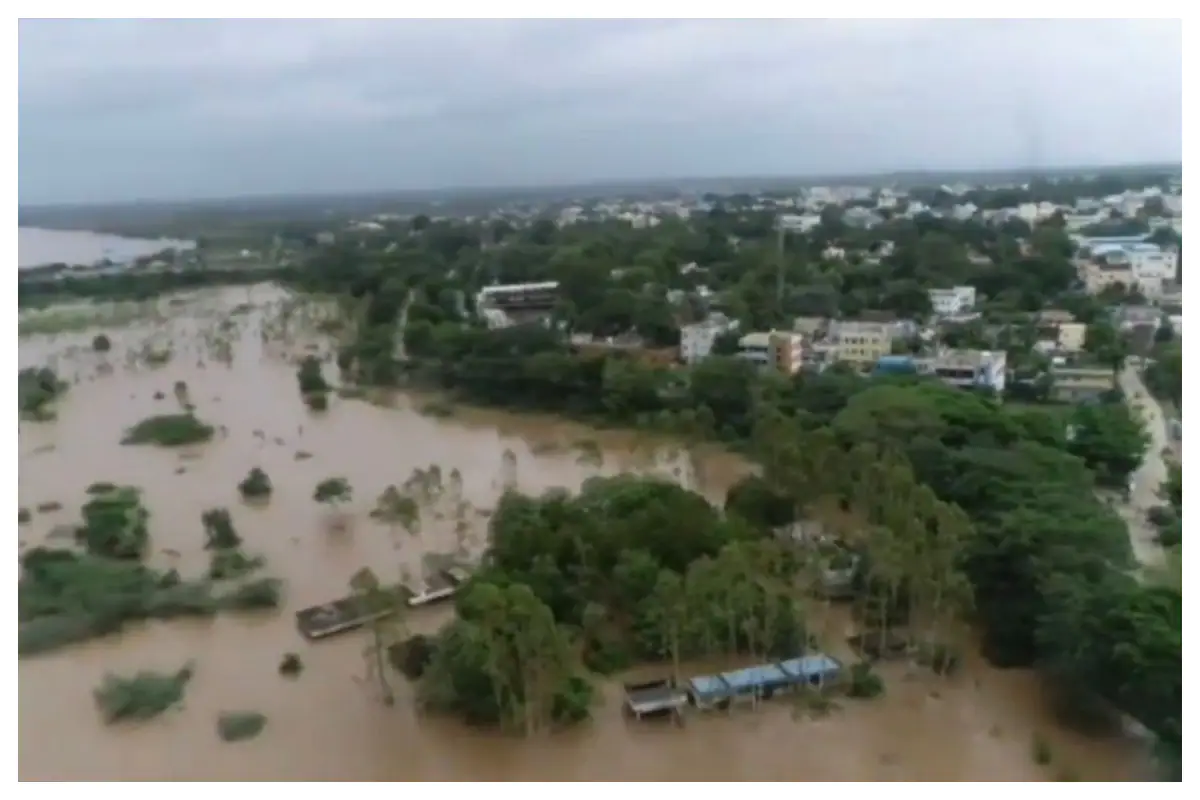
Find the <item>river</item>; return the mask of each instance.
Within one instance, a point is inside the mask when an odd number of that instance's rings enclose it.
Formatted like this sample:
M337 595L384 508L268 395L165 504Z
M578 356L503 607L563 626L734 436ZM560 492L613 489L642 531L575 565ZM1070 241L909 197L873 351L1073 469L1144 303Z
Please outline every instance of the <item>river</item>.
M455 549L454 521L427 519L420 534L394 533L367 516L379 492L433 463L462 473L464 494L477 510L467 547L482 549L487 510L497 501L506 450L517 456L516 482L525 492L576 486L590 475L633 469L674 475L717 500L748 467L736 457L714 451L690 457L640 434L599 432L547 418L460 409L448 418L424 415L421 399L401 397L386 405L338 397L325 415L314 416L300 403L293 362L301 353L329 347L292 324L287 347L277 342L282 294L269 286L201 293L185 306L178 301L111 315L126 326L103 328L114 341L110 353L92 353L84 317L74 316L72 332L21 337L20 365L50 364L72 384L53 423L20 423L20 505L63 502L63 511L38 514L19 530L24 547L42 543L55 525L75 521L88 484L102 480L141 486L150 510L155 563L195 575L204 563L201 511L228 506L249 551L267 556L267 571L287 581L284 607L275 615L155 624L19 662L19 776L21 780L780 780L1051 780L1068 775L1086 780L1123 780L1144 774L1140 747L1118 736L1087 737L1059 726L1048 713L1036 677L1027 671L996 671L973 659L951 680L885 666L887 696L871 701L847 701L823 719L796 718L785 700L749 710L690 717L684 728L626 722L612 684L588 725L524 740L414 715L410 690L397 674L398 702L385 707L365 672L362 637L354 634L308 645L293 627L294 610L343 595L351 574L368 563L383 578L419 568L424 554ZM190 659L197 665L182 708L143 723L105 727L96 712L91 693L107 671L174 670ZM199 417L224 428L211 444L178 452L119 445L122 430L149 415L176 410L172 385L185 380ZM353 523L345 532L330 532L311 492L319 479L344 475L354 488ZM216 715L225 710L259 710L270 718L262 735L247 743L225 744L215 734ZM269 506L251 509L239 502L235 484L255 465L267 470L276 487ZM157 368L135 365L135 354L170 341L174 349L169 363ZM295 681L281 678L276 667L288 651L299 652L306 668ZM414 611L408 627L433 632L449 611ZM1031 755L1035 737L1049 743L1053 763L1039 766ZM222 363L223 340L232 342L232 361Z
M139 257L154 254L168 248L186 249L194 247L194 243L164 239L155 240L131 238L85 231L69 231L32 228L18 228L18 267L22 269L54 263L90 266L106 258L115 263L123 263Z

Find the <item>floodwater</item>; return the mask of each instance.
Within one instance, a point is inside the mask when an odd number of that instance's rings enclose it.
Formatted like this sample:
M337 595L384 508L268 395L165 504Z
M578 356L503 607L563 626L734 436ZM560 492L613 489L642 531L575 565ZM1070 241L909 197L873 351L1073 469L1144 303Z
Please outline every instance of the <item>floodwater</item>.
M51 362L64 378L78 381L60 404L57 423L20 423L20 504L63 502L64 511L36 515L19 533L27 547L41 542L54 525L74 521L88 484L104 480L141 486L150 510L156 562L195 575L203 567L201 511L228 506L248 551L267 556L267 572L286 580L285 605L278 613L147 625L102 640L19 661L19 775L22 780L1051 780L1067 772L1083 780L1121 780L1140 775L1144 760L1137 745L1116 737L1091 738L1065 730L1050 718L1034 675L971 664L952 680L886 667L887 697L865 702L845 700L823 719L798 717L786 700L751 710L690 716L684 728L624 721L613 685L587 725L526 740L415 716L404 680L396 675L397 703L386 707L366 675L361 634L306 644L292 624L295 610L344 595L351 574L366 564L386 579L420 570L424 554L481 549L487 514L508 479L530 493L556 486L573 488L592 474L646 469L678 477L716 499L747 467L730 455L679 456L641 435L592 431L560 421L467 410L443 419L420 414L421 399L398 398L392 407L336 398L323 416L307 412L298 394L292 359L312 345L293 325L291 350L262 341L261 330L278 331L279 291L257 287L210 293L187 307L160 305L164 316L108 332L115 344L107 355L90 352L94 330L21 339L21 366ZM469 536L457 537L449 515L427 514L419 536L390 530L367 516L382 489L433 463L462 472L462 496L473 505ZM191 659L197 667L182 708L143 723L105 727L95 711L91 693L107 671L174 670ZM172 386L184 379L199 417L224 428L211 444L181 452L120 446L121 430L149 415L176 410ZM349 529L335 532L311 497L316 482L344 475L355 489ZM218 712L257 709L270 718L262 735L247 743L223 744L214 730ZM235 484L255 465L267 470L276 488L268 506L254 509L240 503ZM136 353L175 341L174 357L162 367L132 366ZM306 667L297 680L282 679L275 670L283 653L298 651ZM413 611L408 627L433 632L448 610ZM223 324L236 342L229 365L215 357L214 333ZM1033 763L1034 737L1044 737L1054 754L1051 765Z
M137 239L85 231L67 231L32 228L18 228L18 268L25 268L54 263L89 266L106 258L118 264L138 257L156 253L168 248L188 249L195 243L163 239L157 240Z

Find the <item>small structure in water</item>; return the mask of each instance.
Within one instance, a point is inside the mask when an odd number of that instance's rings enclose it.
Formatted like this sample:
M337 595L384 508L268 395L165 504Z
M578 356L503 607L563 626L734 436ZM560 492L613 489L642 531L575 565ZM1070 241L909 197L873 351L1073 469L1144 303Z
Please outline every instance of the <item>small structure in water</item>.
M383 608L367 609L359 597L350 595L328 603L303 609L296 613L296 624L302 635L309 640L315 640L354 630L367 624L394 615L397 609L392 605ZM409 603L412 593L406 587L396 587L400 602Z
M760 700L769 699L778 693L792 691L801 686L821 689L836 683L842 672L842 664L828 655L818 653L775 663L759 665L712 675L695 676L688 681L687 693L691 703L699 709L727 708L735 701L756 705Z
M623 707L638 720L669 717L680 723L683 708L688 704L688 693L676 687L672 679L661 679L652 681L624 685L625 702Z
M470 578L470 572L464 566L456 565L435 572L426 579L422 586L409 590L411 595L407 600L407 605L411 608L416 608L437 603L452 598L457 592Z

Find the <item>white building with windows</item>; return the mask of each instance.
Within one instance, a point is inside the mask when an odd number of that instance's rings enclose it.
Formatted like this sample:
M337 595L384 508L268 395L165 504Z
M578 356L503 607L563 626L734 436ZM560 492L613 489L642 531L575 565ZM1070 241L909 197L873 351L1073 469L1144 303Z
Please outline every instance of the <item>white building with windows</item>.
M928 292L931 305L935 314L942 316L954 316L964 313L973 309L976 302L976 289L971 286L958 286L948 289L932 289Z

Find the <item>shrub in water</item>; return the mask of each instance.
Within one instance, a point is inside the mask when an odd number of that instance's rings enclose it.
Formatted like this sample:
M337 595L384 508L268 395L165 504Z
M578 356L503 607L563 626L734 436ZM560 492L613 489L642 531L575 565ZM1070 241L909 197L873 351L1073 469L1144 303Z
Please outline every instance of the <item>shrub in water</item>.
M283 656L278 668L278 672L282 675L289 677L293 677L298 676L303 669L303 664L298 654L289 652Z
M142 671L131 677L125 678L112 674L106 675L101 685L94 690L94 698L106 723L111 724L123 720L142 720L155 717L182 701L186 686L193 674L192 665L186 665L175 674L164 674L147 671Z
M218 736L225 742L236 742L256 737L264 728L267 720L266 716L258 712L243 712L224 712L219 715L217 725Z
M850 672L850 681L847 691L847 696L863 699L868 699L880 696L884 691L884 683L873 671L870 664L866 662L859 662L852 666Z
M230 513L223 508L205 510L202 515L202 524L204 528L206 537L205 548L210 550L231 549L239 547L242 542L233 525Z
M82 509L83 523L76 536L92 555L118 559L141 559L149 542L147 523L150 514L141 503L140 491L134 487L114 487L109 491L95 493Z
M268 476L262 469L255 467L248 474L237 486L244 500L268 498L274 489Z
M150 444L167 447L181 446L211 441L215 431L213 427L202 422L190 413L179 413L154 416L141 421L127 431L121 444L130 445Z
M104 334L97 334L92 341L92 349L96 352L107 352L111 350L112 345L108 336Z

